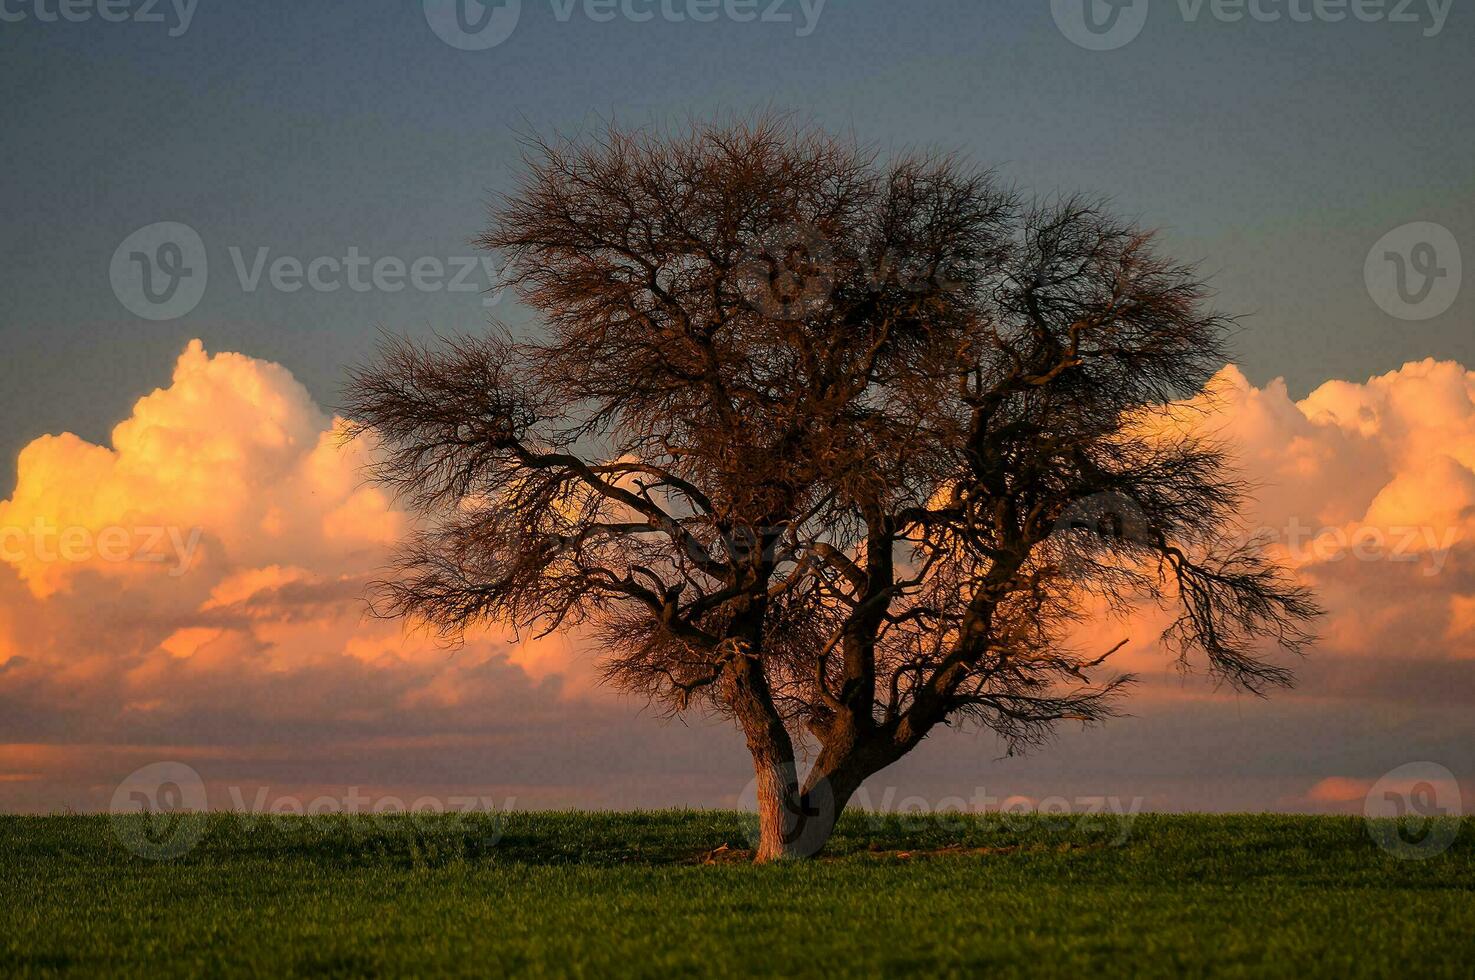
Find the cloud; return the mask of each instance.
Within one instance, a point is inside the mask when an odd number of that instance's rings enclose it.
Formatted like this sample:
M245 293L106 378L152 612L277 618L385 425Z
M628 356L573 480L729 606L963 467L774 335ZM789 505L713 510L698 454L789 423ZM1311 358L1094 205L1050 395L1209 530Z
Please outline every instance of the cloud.
M369 446L341 444L341 427L283 367L234 353L208 354L197 340L180 355L170 385L141 398L103 446L67 434L37 438L20 453L15 494L0 503L0 808L101 807L130 768L165 758L193 760L210 781L308 787L331 785L516 787L524 804L730 803L747 777L741 740L721 724L664 725L595 686L587 649L569 635L528 641L491 629L455 651L366 615L361 596L408 525L407 516L361 476ZM1299 690L1265 709L1176 674L1155 642L1165 614L1141 609L1131 621L1097 623L1083 639L1110 643L1129 635L1123 665L1148 674L1132 719L1065 744L1116 786L1157 785L1160 807L1276 805L1317 808L1420 752L1443 752L1451 770L1475 761L1448 746L1475 744L1464 710L1475 690L1475 376L1452 363L1424 361L1361 383L1330 381L1297 403L1279 380L1257 389L1233 366L1221 372L1215 396L1196 405L1195 423L1226 443L1257 490L1244 518L1247 529L1268 529L1282 561L1316 587L1331 613ZM1174 731L1189 766L1224 775L1212 791L1195 787L1194 772L1149 772L1140 752L1119 752L1149 732ZM945 790L992 753L974 744L967 761L938 767L936 752L899 771ZM1217 746L1273 718L1282 738L1244 744L1251 757L1226 761ZM1066 757L1048 749L1031 764L1071 771Z
M1233 365L1223 368L1205 395L1185 404L1177 415L1182 425L1222 444L1251 491L1233 536L1263 541L1278 561L1315 589L1327 613L1312 660L1321 668L1336 664L1340 676L1313 690L1304 685L1299 696L1381 698L1407 696L1409 683L1387 684L1387 674L1416 662L1432 665L1475 660L1475 431L1475 376L1457 364L1427 359L1362 383L1329 381L1298 402L1290 398L1282 380L1257 389ZM1137 609L1126 624L1097 622L1083 634L1098 643L1129 633L1133 640L1120 663L1167 678L1153 639L1168 617L1157 609ZM1436 673L1470 676L1464 665L1456 671L1437 667Z
M1307 802L1332 806L1343 806L1354 804L1361 805L1375 781L1368 779L1357 779L1345 777L1328 777L1319 781L1306 793Z
M568 724L570 700L589 695L593 677L564 637L524 643L491 629L456 650L367 615L361 596L407 527L406 515L362 479L365 447L342 444L340 422L325 414L285 368L232 353L210 355L195 341L179 356L170 385L141 399L103 447L68 434L34 440L20 455L16 491L0 508L0 773L9 784L75 772L85 756L157 757L160 751L200 753L219 760L271 759L283 749L318 752L321 780L330 780L365 739L402 738L434 755L436 742L475 735L484 746L501 742L530 757L537 738ZM605 696L583 714L624 716ZM89 751L57 752L70 744Z
M1238 378L1225 408L1226 430L1243 452L1246 475L1259 486L1250 520L1278 530L1280 554L1318 589L1329 611L1323 655L1397 660L1470 661L1475 655L1475 623L1469 616L1475 584L1475 376L1455 363L1425 360L1359 384L1333 380L1293 405L1278 382L1259 392Z

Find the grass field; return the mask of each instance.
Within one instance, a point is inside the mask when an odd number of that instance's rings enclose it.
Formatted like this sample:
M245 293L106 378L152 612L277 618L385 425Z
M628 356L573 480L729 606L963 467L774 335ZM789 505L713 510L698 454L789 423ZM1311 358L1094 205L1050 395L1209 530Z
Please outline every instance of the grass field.
M179 859L151 862L122 847L110 817L0 817L0 974L97 973L387 973L501 975L833 975L1089 973L1470 976L1475 970L1475 822L1465 821L1452 848L1429 860L1398 860L1375 845L1360 819L1275 816L1140 816L1121 843L1120 829L1037 817L905 818L848 814L825 860L755 868L723 854L706 864L703 856L723 843L746 847L742 816L723 812L658 812L637 814L515 814L496 818L204 817L200 841Z

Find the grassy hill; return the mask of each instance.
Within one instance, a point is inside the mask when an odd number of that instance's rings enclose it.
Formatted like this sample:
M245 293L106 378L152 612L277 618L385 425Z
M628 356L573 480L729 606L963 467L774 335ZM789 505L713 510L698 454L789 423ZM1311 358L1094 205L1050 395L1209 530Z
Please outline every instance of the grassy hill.
M195 817L190 850L173 860L145 860L121 845L118 827L108 816L0 817L0 974L91 973L429 973L564 975L896 975L903 971L960 976L1065 972L1468 976L1475 967L1475 821L1466 820L1449 850L1426 860L1399 859L1376 845L1360 818L1142 815L1128 828L1039 817L900 818L848 813L825 858L800 864L754 867L742 862L747 819L736 813L514 814L505 817Z

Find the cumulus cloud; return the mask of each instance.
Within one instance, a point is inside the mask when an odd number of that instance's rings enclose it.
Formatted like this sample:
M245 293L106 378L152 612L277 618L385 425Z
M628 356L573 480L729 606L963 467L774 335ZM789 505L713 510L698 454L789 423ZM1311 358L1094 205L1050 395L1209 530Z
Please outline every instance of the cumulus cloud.
M361 596L406 528L406 516L362 478L364 446L342 443L340 422L324 413L284 367L236 354L209 354L195 341L179 357L170 385L142 398L104 446L66 435L37 438L20 454L16 490L0 509L0 772L9 783L34 783L50 772L133 745L139 757L203 752L220 759L269 758L286 747L321 760L320 780L334 777L327 747L337 745L338 769L365 739L402 739L433 754L435 743L518 730L511 753L534 759L535 731L545 736L567 722L568 701L593 687L564 637L525 643L491 630L455 650L367 615Z
M1233 366L1224 367L1204 395L1176 408L1176 423L1224 446L1251 492L1231 536L1261 542L1280 563L1313 587L1327 612L1311 669L1336 668L1336 675L1313 692L1303 684L1302 696L1403 697L1410 693L1406 680L1389 685L1386 676L1413 660L1432 665L1475 658L1475 551L1475 375L1453 362L1417 361L1361 384L1332 380L1295 402L1280 379L1257 389ZM1082 633L1096 643L1122 633L1133 640L1118 663L1168 679L1154 640L1169 618L1162 610L1142 608L1122 624L1100 619Z
M102 805L134 761L206 759L222 779L274 778L295 785L489 783L519 787L526 803L729 803L742 783L711 775L713 757L737 775L745 768L739 741L721 726L667 729L593 688L591 670L577 640L563 635L529 643L493 630L455 651L365 615L361 595L407 527L407 516L361 477L366 446L341 443L341 427L283 367L235 353L209 354L197 340L180 355L170 385L142 398L103 446L67 434L38 438L21 452L14 495L0 503L0 806ZM1276 708L1291 742L1332 716L1352 743L1369 717L1434 727L1375 749L1320 747L1271 791L1198 797L1310 806L1336 802L1418 745L1471 735L1434 719L1475 697L1475 560L1475 376L1455 364L1425 360L1363 383L1332 381L1296 402L1278 380L1258 389L1232 366L1221 372L1214 395L1194 406L1193 421L1230 447L1256 491L1243 523L1268 532L1282 561L1316 588L1330 613L1300 689ZM1155 642L1164 613L1142 609L1131 621L1097 624L1090 636L1132 639L1123 663L1150 676L1137 714L1151 713L1159 726L1181 718L1187 739L1206 725L1187 700L1243 707L1206 686L1176 679ZM1170 779L1160 806L1192 806L1195 790L1180 774ZM1264 760L1227 776L1258 786L1284 761Z
M1323 649L1327 655L1385 659L1467 660L1475 656L1471 598L1475 593L1472 557L1475 529L1475 375L1454 363L1425 360L1361 383L1328 382L1293 404L1279 381L1257 390L1230 368L1224 374L1229 390L1222 413L1224 433L1241 454L1246 475L1258 487L1247 521L1272 529L1279 554L1318 589L1329 612Z
M88 576L127 580L172 578L170 591L194 606L201 590L238 575L237 589L255 570L288 567L307 575L360 575L403 530L403 518L376 489L362 487L357 470L359 448L343 451L336 427L284 367L234 354L208 355L197 340L180 356L170 385L138 401L131 417L114 428L110 446L93 445L69 434L38 439L21 451L14 497L0 504L0 526L7 528L6 559L38 599L68 590Z

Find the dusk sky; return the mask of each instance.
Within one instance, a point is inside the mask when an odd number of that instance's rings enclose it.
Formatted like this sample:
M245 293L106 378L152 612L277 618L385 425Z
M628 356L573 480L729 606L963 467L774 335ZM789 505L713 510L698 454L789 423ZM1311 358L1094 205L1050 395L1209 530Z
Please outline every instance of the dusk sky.
M696 22L685 0L612 5L524 0L505 40L477 51L447 43L444 3L159 3L160 23L53 17L54 0L0 0L0 82L3 100L0 350L0 810L105 809L120 779L149 762L182 761L199 771L219 807L241 794L481 794L527 807L733 806L752 773L740 735L725 722L668 718L598 687L593 643L575 633L534 641L492 629L456 651L365 616L361 596L409 519L361 477L365 448L341 449L334 413L348 367L369 357L381 332L419 337L483 329L492 317L530 331L530 314L495 288L496 260L467 244L485 227L487 203L517 180L522 135L591 134L610 121L661 129L697 119L779 110L892 152L919 147L960 151L1033 195L1088 190L1161 235L1166 253L1202 263L1222 311L1244 317L1211 419L1258 488L1246 524L1273 529L1284 564L1316 588L1329 613L1295 690L1261 701L1179 672L1155 642L1165 620L1155 608L1091 625L1082 640L1114 645L1144 678L1121 719L1011 759L991 735L949 731L867 784L873 805L892 797L1114 796L1152 810L1359 810L1372 781L1406 763L1438 763L1475 791L1475 374L1475 289L1459 280L1475 249L1475 13L1466 2L1373 3L1139 1L1141 33L1106 51L1073 42L1069 2L761 0L757 19ZM135 233L164 221L195 233L178 257L195 274L167 318L142 317L127 284ZM1430 291L1389 297L1393 252ZM342 267L366 259L361 290Z

